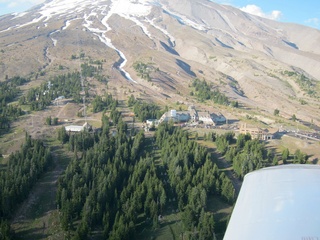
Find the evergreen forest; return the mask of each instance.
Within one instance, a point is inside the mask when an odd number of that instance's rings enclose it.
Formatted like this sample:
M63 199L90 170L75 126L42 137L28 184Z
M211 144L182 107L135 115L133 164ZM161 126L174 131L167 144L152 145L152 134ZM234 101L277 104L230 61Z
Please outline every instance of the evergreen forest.
M15 77L8 79L4 82L0 82L0 137L2 133L7 132L10 128L12 121L16 120L17 118L23 114L23 112L19 106L17 104L13 103L18 97L21 93L19 86L26 84L29 80L24 78L18 77Z
M64 230L69 232L72 239L86 239L100 231L102 239L139 239L140 226L147 226L157 229L161 223L159 219L169 208L176 209L181 213L181 218L186 234L191 238L211 239L214 234L215 223L213 213L207 210L207 201L209 196L216 196L232 204L234 200L234 189L230 180L214 163L210 153L193 140L189 139L187 132L170 124L160 125L155 134L154 138L146 139L143 132L139 132L133 137L128 137L128 127L121 119L116 124L117 136L110 136L110 119L104 115L101 134L82 133L76 137L81 141L69 141L69 148L74 151L74 156L67 168L64 175L59 179L57 201L61 215L61 223ZM77 142L85 144L80 146ZM156 156L158 151L160 156Z
M0 239L11 239L13 236L8 222L13 216L17 207L27 198L32 188L43 173L49 169L52 163L52 157L50 148L45 147L41 140L32 139L27 133L25 137L25 142L21 147L20 151L13 153L9 156L8 162L5 170L0 170L0 226L1 234Z
M10 129L10 124L24 113L20 108L23 104L30 106L30 111L39 111L43 110L61 96L71 99L76 103L81 103L84 97L91 97L89 104L93 113L102 112L101 128L90 131L86 130L78 133L67 133L64 126L56 129L57 137L54 144L58 145L71 156L64 171L57 180L57 192L55 201L59 215L58 223L66 239L78 240L87 239L141 239L145 230L156 231L166 225L165 217L170 213L174 213L181 228L180 235L172 234L175 238L190 239L215 239L223 236L228 220L220 221L210 206L213 198L231 207L235 202L236 194L234 179L241 181L247 173L265 167L284 163L306 163L309 157L298 149L291 156L289 150L285 148L280 157L266 147L265 143L253 138L248 134L240 134L236 136L233 131L218 135L215 131L208 131L200 139L188 130L174 125L172 122L160 124L152 134L146 134L142 131L133 131L124 120L118 101L109 94L102 96L89 96L89 86L82 82L83 78L96 77L102 66L98 61L98 67L87 64L81 64L82 71L57 76L35 88L31 88L23 95L19 87L30 81L16 76L0 84L0 135ZM17 209L29 196L32 189L38 181L53 165L52 149L40 139L33 139L26 133L20 150L9 155L5 163L0 165L0 239L15 239L15 235L10 227L10 223ZM149 119L159 119L165 110L154 103L142 101L130 95L126 107L133 111L138 121L143 122ZM205 80L195 79L192 84L194 92L200 101L212 100L215 104L230 105L226 96L208 85ZM46 127L58 126L58 118L46 117ZM218 169L218 158L226 163L232 170ZM206 147L207 143L214 147L210 148Z
M199 100L203 102L203 101L208 100L212 100L213 102L214 103L222 105L228 105L231 103L230 102L227 96L219 91L219 89L215 89L209 84L204 80L202 81L197 78L196 77L193 81L191 86L195 89L191 93L191 95L195 95Z

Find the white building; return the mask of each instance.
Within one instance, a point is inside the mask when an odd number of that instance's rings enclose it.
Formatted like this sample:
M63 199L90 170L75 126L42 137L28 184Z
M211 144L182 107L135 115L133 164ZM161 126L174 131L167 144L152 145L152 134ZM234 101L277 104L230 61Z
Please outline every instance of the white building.
M217 114L206 112L198 112L198 120L203 122L204 124L217 125L224 124L226 123L226 119L221 113Z
M164 113L161 117L159 121L159 123L172 121L176 123L179 122L186 122L190 120L190 115L188 111L187 112L181 111L171 110L168 112Z
M63 104L67 102L66 100L65 102L65 97L63 96L59 96L59 97L54 99L53 102L55 105Z
M192 122L195 122L199 120L198 113L195 107L196 106L189 106L188 111L189 109L190 119Z
M204 122L202 123L207 124L214 125L215 124L210 113L208 112L198 112L198 120Z
M90 126L86 121L83 126L75 125L73 125L65 126L65 130L68 132L80 132L86 130L91 130L92 128L91 124Z
M146 125L149 126L153 126L151 125L158 126L159 122L159 120L155 119L149 119L147 120L146 121Z
M240 126L239 130L240 134L250 134L253 139L266 140L268 140L273 139L278 131L279 130L274 128L272 129L262 129L258 127L247 127L247 124L245 123L241 123Z
M174 109L167 112L162 115L159 121L159 123L172 121L176 123L182 122L186 122L190 121L194 122L201 121L205 124L213 125L217 125L226 123L226 119L220 112L219 114L209 113L208 111L204 112L198 112L194 106L189 106L188 111L178 111L174 110Z

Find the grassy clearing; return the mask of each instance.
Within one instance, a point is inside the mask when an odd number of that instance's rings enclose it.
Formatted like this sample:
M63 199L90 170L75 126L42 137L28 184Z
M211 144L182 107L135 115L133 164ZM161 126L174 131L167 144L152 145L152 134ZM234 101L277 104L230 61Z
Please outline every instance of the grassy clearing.
M0 171L4 170L6 166L7 162L7 159L6 159L2 157L0 157Z
M176 213L175 211L168 211L163 215L163 219L157 229L153 229L151 225L144 224L140 233L138 233L138 239L144 240L151 239L160 240L181 239L180 235L183 231L182 222L181 224L180 217L180 213Z
M282 152L285 148L289 148L290 154L292 154L298 149L305 153L307 153L309 157L309 161L310 161L315 164L319 163L320 155L319 151L320 143L315 141L297 138L292 136L288 136L286 135L281 138L282 139L277 139L270 141L267 143L267 147L275 151L275 153L279 156L281 156Z
M25 112L30 112L31 110L31 106L29 105L20 105L21 109Z
M21 145L24 141L25 137L25 133L23 129L22 128L13 126L13 127L10 128L10 130L0 137L0 153L3 154L3 161L0 161L0 164L6 164L9 156L11 153L16 151L20 149Z
M212 211L214 213L215 221L215 232L217 239L218 240L222 240L227 226L227 223L231 214L233 207L230 205L221 200L220 198L216 197L211 197L213 198L208 198L207 206L208 210Z
M149 224L143 223L137 235L137 238L143 240L151 239L158 240L175 240L182 239L182 235L185 240L189 239L189 234L184 229L181 220L180 212L175 212L172 206L168 206L167 210L163 215L163 219L157 229L152 229L152 223ZM227 222L232 211L232 206L228 204L223 201L218 197L209 197L207 205L207 210L214 213L216 226L215 229L217 240L222 240L226 228Z
M154 229L152 225L152 222L148 223L142 222L137 231L137 238L144 240L150 239L159 240L167 240L184 239L186 240L190 238L190 232L186 232L181 221L181 213L177 211L175 204L169 203L166 208L165 212L163 214L163 219L160 223L158 228ZM216 234L217 240L222 240L226 227L226 225L232 210L232 206L226 203L218 197L208 197L207 210L213 212L215 217L216 225ZM153 150L153 154L157 165L162 165L160 150ZM198 140L199 144L200 144L210 149L215 148L215 143L207 141ZM151 142L148 144L152 146Z

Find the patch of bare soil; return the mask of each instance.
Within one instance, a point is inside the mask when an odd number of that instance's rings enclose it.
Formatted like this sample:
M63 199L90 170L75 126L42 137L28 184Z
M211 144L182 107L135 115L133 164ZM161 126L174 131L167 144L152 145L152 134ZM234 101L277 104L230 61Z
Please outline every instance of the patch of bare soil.
M71 119L76 117L78 112L81 108L82 107L78 104L70 102L64 102L60 105L58 106L59 110L56 116L57 117L62 120L66 120Z
M219 153L216 150L215 146L211 141L210 143L205 141L198 141L200 144L208 148L209 152L212 154L214 161L217 165L219 169L225 173L231 181L235 189L235 197L237 197L239 193L242 183L242 182L235 174L233 170L232 164L226 161L224 157Z
M309 158L309 162L316 164L320 164L320 154L319 150L320 142L311 140L298 138L293 136L285 135L280 139L277 139L273 140L268 143L268 146L272 148L279 154L281 154L282 150L288 147L290 154L294 154L294 152L298 149L307 154L308 154Z

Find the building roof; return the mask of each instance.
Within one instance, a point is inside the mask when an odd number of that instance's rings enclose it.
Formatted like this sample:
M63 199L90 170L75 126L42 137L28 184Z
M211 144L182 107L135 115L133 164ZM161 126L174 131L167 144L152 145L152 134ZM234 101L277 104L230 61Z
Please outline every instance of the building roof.
M82 127L88 129L90 129L92 126L87 122L85 122Z
M276 128L269 128L271 129L267 129L267 132L270 134L276 134L279 130Z
M89 124L87 123L89 122L85 122L82 126L77 125L73 125L65 126L66 131L77 132L83 131L85 129L91 129L92 126Z
M79 132L83 130L85 128L83 126L73 125L68 125L70 126L65 126L66 131L77 132Z
M198 114L199 118L208 117L206 118L211 118L211 116L209 112L198 112Z
M217 120L221 120L221 118L224 122L226 120L225 116L220 112L216 114L215 113L211 113L212 118L216 119Z

